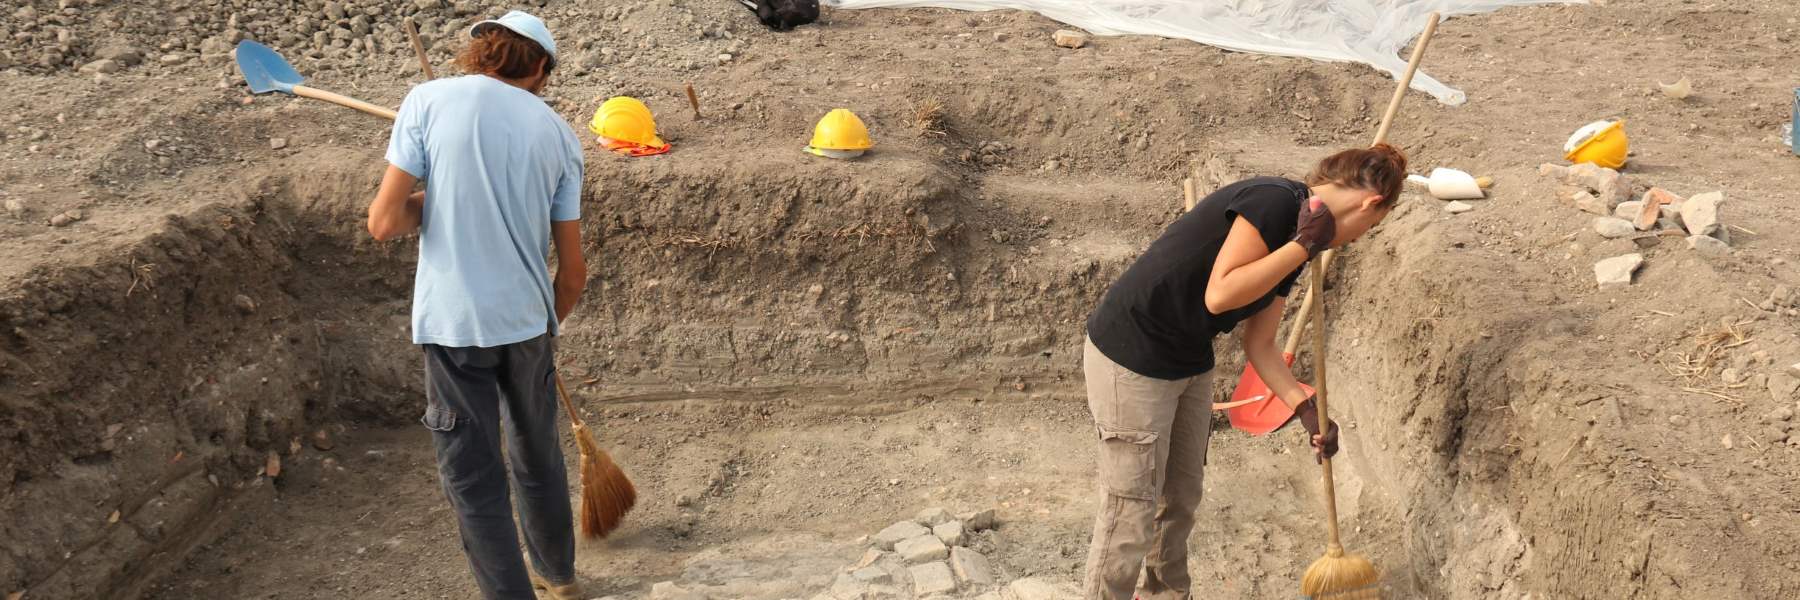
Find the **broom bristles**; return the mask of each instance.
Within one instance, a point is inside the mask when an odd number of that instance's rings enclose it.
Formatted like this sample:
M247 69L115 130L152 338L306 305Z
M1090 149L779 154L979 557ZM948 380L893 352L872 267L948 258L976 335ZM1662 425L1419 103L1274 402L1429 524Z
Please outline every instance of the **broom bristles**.
M1362 556L1336 551L1318 559L1305 571L1302 581L1302 594L1313 600L1380 600L1379 572L1371 562Z
M580 516L582 535L589 539L605 537L618 527L624 517L635 505L636 490L628 477L599 446L585 425L572 428L580 454L581 482L581 507Z

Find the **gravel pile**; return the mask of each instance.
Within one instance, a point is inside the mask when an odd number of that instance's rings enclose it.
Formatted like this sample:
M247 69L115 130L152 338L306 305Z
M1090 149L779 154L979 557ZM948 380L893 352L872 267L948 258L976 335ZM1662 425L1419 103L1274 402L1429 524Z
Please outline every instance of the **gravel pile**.
M347 0L155 0L40 0L0 11L0 69L43 75L72 71L100 74L119 72L217 68L230 72L230 51L240 39L251 39L275 48L305 75L330 74L335 82L418 71L401 21L414 18L441 74L455 73L448 63L470 24L521 7L545 18L558 38L564 73L585 74L615 66L639 70L686 71L720 66L742 58L749 47L740 35L756 24L748 12L732 3L683 0L621 3L527 0L498 1L446 0L351 1Z

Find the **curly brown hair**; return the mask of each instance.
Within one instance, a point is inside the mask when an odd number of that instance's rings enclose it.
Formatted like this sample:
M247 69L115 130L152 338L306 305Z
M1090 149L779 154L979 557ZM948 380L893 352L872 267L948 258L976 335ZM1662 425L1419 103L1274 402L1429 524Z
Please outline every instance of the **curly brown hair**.
M496 75L508 79L518 79L535 75L540 60L544 63L544 74L548 75L556 63L544 49L535 42L504 27L490 26L473 37L456 59L456 64L468 73Z
M1381 206L1392 206L1399 196L1407 173L1407 158L1399 149L1383 142L1369 148L1346 150L1327 157L1320 161L1306 179L1308 185L1334 184L1344 187L1375 191L1382 196Z

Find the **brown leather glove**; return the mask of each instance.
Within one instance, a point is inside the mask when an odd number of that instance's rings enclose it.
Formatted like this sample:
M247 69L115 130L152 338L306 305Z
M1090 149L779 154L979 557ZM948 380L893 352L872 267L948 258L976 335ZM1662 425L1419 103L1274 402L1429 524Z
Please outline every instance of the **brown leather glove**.
M1328 430L1322 436L1316 405L1313 399L1309 398L1295 408L1295 415L1309 435L1308 441L1313 443L1318 452L1318 458L1331 458L1338 450L1338 428L1335 422L1328 422ZM1320 437L1319 441L1314 442L1313 437Z
M1305 201L1300 210L1297 226L1292 240L1306 249L1310 256L1316 256L1327 249L1336 236L1335 217L1319 198L1312 198Z

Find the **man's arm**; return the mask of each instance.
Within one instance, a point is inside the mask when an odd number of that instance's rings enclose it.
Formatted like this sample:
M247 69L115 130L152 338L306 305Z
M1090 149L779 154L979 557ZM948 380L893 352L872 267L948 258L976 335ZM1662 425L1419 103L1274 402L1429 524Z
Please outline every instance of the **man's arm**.
M378 241L388 241L417 231L421 223L424 191L412 192L417 179L406 171L390 164L387 168L375 198L370 205L367 226L371 235Z
M582 251L580 221L553 221L551 225L552 238L557 258L557 269L554 280L554 301L558 322L565 320L576 305L585 288L587 277L585 261Z

